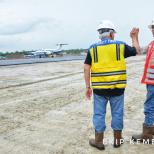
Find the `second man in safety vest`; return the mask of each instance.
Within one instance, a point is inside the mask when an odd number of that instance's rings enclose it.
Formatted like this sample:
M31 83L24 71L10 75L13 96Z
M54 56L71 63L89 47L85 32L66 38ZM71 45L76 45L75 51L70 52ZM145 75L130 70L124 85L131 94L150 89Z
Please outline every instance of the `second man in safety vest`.
M132 136L132 138L135 142L136 141L151 143L151 145L153 140L154 142L154 40L152 40L148 46L148 48L146 50L147 54L145 64L143 77L141 82L144 84L146 84L147 90L147 96L144 105L144 116L145 114L143 126L142 133L135 135ZM154 19L151 24L148 26L150 29L152 33L154 39Z
M139 51L139 46L138 41L136 36L131 35L132 39L132 47L123 42L114 40L114 36L116 31L114 24L111 21L105 20L101 22L98 28L99 37L101 41L90 46L85 60L84 67L84 72L86 87L86 96L89 100L92 94L92 88L93 90L94 104L93 118L93 122L95 130L95 139L90 139L89 144L92 146L97 148L101 150L105 149L103 142L105 127L106 129L105 119L107 102L110 102L112 118L111 126L114 132L114 147L120 147L120 139L122 139L123 122L124 106L124 92L126 85L127 80L126 73L126 67L125 58L136 55ZM134 28L132 31L138 29Z

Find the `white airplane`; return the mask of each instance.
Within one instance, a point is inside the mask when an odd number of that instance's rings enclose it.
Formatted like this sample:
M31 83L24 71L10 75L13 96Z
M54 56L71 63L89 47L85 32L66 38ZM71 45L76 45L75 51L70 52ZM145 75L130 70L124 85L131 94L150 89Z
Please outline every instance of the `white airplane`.
M60 53L64 52L62 50L63 45L69 45L67 44L60 43L56 44L57 46L57 48L55 49L41 49L31 52L32 53L26 56L27 57L33 57L40 58L44 58L49 56L50 57L55 57L57 55L63 55Z

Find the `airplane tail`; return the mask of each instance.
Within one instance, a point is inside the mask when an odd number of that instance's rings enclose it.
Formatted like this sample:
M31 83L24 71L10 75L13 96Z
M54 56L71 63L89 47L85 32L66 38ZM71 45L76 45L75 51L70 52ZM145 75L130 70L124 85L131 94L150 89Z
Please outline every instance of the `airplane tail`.
M57 50L61 50L64 45L68 45L69 44L65 44L60 43L56 44L57 46Z
M59 53L63 51L61 50L63 45L69 45L67 44L58 43L57 45L56 43L57 47L56 49L43 49L41 50L47 52L51 54L52 52L52 54L55 53Z

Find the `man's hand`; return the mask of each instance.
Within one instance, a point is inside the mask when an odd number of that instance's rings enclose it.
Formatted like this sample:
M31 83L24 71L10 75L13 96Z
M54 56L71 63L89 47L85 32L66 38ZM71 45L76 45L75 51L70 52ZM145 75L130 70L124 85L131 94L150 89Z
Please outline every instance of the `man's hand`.
M139 28L133 28L130 33L130 37L132 38L132 46L136 48L136 50L137 54L141 54L141 51L138 38L139 30Z
M86 97L89 101L90 100L92 93L92 91L90 87L90 72L91 66L87 64L84 64L84 75L86 87Z
M92 91L91 88L86 88L86 97L89 101L90 100L92 95Z
M139 28L133 28L130 33L130 37L132 38L136 38L138 41Z

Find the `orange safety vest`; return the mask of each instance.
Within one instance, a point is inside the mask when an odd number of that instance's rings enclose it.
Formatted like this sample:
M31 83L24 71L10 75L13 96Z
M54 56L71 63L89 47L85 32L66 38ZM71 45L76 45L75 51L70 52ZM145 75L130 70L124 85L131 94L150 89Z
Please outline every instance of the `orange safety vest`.
M141 83L147 84L154 85L154 41L153 41L149 44L148 48L148 52L146 58L144 69L144 73L142 78Z

